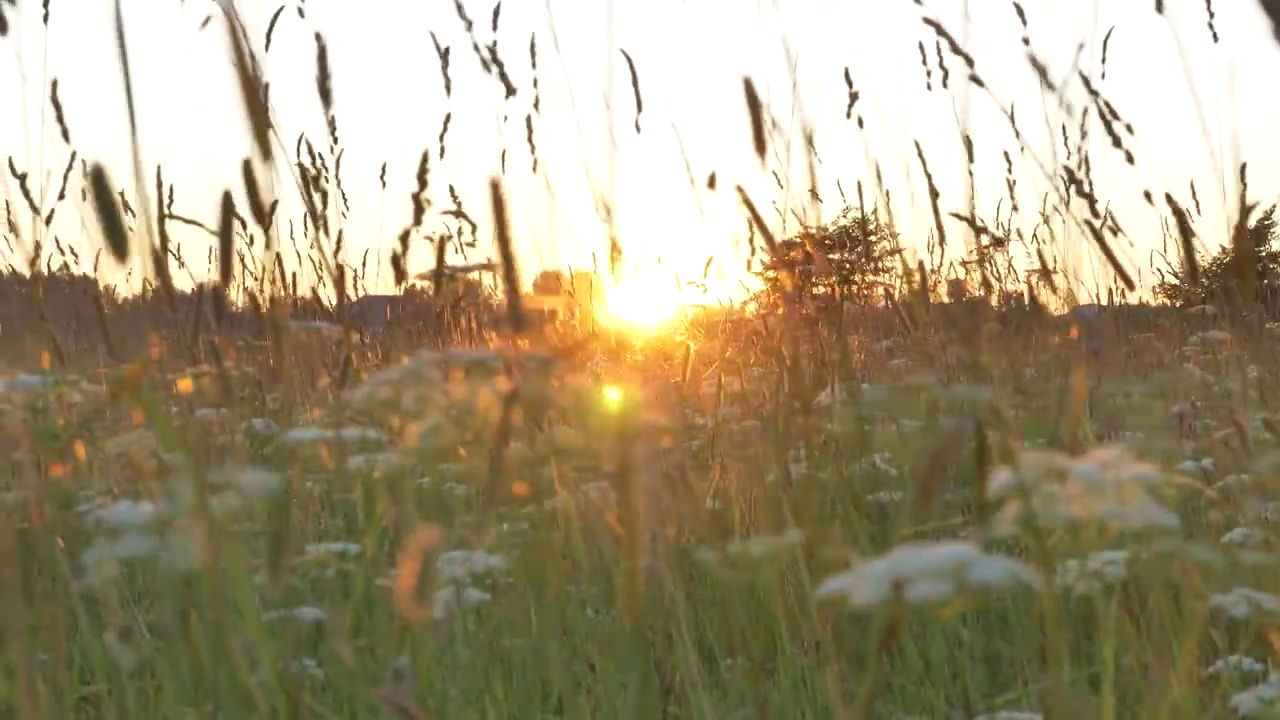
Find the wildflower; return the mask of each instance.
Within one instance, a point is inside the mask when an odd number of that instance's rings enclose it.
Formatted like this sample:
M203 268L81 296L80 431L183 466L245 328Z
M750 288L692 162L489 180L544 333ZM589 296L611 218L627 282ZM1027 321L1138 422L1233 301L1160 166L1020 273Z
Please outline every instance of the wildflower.
M310 679L321 680L325 679L325 674L322 668L314 658L304 657L293 660L285 667L288 672L295 675Z
M1044 527L1056 528L1095 523L1121 530L1177 530L1181 524L1177 515L1160 504L1148 491L1160 485L1162 478L1157 469L1136 459L1120 446L1105 446L1075 457L1053 451L1025 450L1020 454L1016 468L1004 466L994 469L987 479L986 492L989 502L1003 505L993 519L993 531L998 535L1015 533L1026 518L1031 515Z
M822 582L815 593L819 599L842 597L853 609L867 609L884 605L898 596L908 604L917 605L947 602L965 591L1009 589L1022 585L1039 587L1042 582L1037 572L1023 563L1014 559L985 553L975 544L955 541L933 544L911 543L898 546L885 555L872 560L857 562L847 571L831 576Z
M798 480L809 474L809 465L806 450L803 445L797 444L792 447L788 453L787 460L789 473L792 480Z
M264 612L261 619L265 622L269 622L282 619L291 619L306 624L318 624L324 622L327 618L327 614L323 609L311 606L299 606L290 608Z
M778 555L803 544L805 537L803 531L797 528L791 528L780 534L760 536L730 542L725 549L726 555L730 557L744 557L756 560Z
M409 458L402 453L394 451L352 455L347 459L346 468L349 472L358 473L367 473L378 475L389 472L403 467L409 463Z
M942 401L954 409L972 412L980 410L990 405L994 397L993 391L990 387L964 384L947 387L942 396Z
M1222 544L1236 545L1244 547L1257 547L1261 545L1265 542L1266 536L1259 530L1252 528L1241 526L1233 529L1224 534L1220 539Z
M314 558L327 555L342 556L351 558L360 556L364 550L360 544L347 542L322 542L307 545L304 551L307 558Z
M845 402L847 399L848 394L842 385L830 384L814 399L813 404L817 407L830 407ZM713 384L713 394L714 392L714 382Z
M436 620L444 620L451 616L459 609L469 609L485 603L492 599L490 593L471 587L448 586L438 590L433 594L432 617Z
M901 502L905 496L901 491L891 490L886 490L873 493L866 496L866 500L871 503L881 505L892 505Z
M249 499L262 499L280 492L284 486L284 477L279 473L258 467L224 467L212 473L210 479L211 483L229 488Z
M1097 592L1107 586L1116 584L1125 577L1130 559L1129 550L1106 550L1092 553L1083 561L1076 559L1068 559L1057 566L1056 583L1059 588L1070 590L1073 594L1080 595Z
M158 510L154 503L146 500L140 501L120 500L106 507L96 510L92 516L93 520L104 527L121 531L134 530L150 526L157 520Z
M1232 338L1229 332L1222 330L1209 330L1193 335L1188 341L1194 345L1224 345L1230 343Z
M1219 658L1206 668L1207 674L1211 676L1226 675L1235 675L1260 674L1269 670L1266 664L1251 657L1239 655L1231 655L1224 658Z
M298 445L322 442L331 442L336 441L349 443L366 442L373 444L387 444L390 440L388 436L380 431L372 428L358 427L350 427L333 430L311 426L304 426L291 429L280 438L285 444Z
M339 325L332 323L320 321L307 321L291 320L288 324L288 328L291 332L299 334L314 333L324 339L328 339L332 340L340 338L342 334L342 329Z
M1275 615L1280 613L1280 599L1272 594L1250 588L1238 587L1222 594L1215 594L1210 596L1210 608L1223 612L1230 617L1238 619L1250 619L1256 614Z
M228 418L231 414L226 408L199 408L193 414L193 419L204 422L211 422Z
M1231 474L1226 476L1220 481L1211 487L1216 490L1222 489L1229 490L1241 490L1248 486L1252 483L1252 476L1246 472L1239 474Z
M1274 717L1276 711L1280 709L1280 676L1273 671L1264 682L1243 691L1233 694L1229 701L1229 706L1241 717Z
M474 576L480 576L504 571L507 567L506 561L502 557L482 551L454 550L441 554L437 560L437 571L439 579L443 582L464 582Z
M46 375L21 374L0 379L0 391L17 393L24 392L38 392L46 390L54 384L55 380L54 376Z
M102 638L107 654L126 674L132 672L143 660L142 651L135 645L132 628L126 626L119 629L111 628L102 634Z
M105 444L104 449L106 454L115 456L141 452L154 452L158 450L159 444L153 433L144 427L115 436Z
M244 421L242 425L242 430L247 436L263 438L272 437L279 435L281 430L278 424L267 418L252 418Z

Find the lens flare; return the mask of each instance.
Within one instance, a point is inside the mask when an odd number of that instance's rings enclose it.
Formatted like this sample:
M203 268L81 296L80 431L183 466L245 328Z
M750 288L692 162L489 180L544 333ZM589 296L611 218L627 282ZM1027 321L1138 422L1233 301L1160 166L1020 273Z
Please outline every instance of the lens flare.
M619 386L613 385L605 385L602 389L602 399L607 409L614 412L619 410L625 398L625 394Z

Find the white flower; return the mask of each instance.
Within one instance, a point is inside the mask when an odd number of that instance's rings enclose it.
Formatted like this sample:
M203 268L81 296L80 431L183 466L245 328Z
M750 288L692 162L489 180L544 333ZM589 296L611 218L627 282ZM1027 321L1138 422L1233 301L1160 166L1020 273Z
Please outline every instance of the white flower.
M297 334L314 333L324 339L333 340L341 337L342 333L342 327L333 323L321 321L313 321L291 320L287 326L290 331Z
M994 394L991 387L966 384L960 384L947 387L942 394L942 401L947 404L957 409L977 410L989 406L993 400Z
M307 557L312 558L327 555L333 555L351 557L359 557L363 551L363 547L359 544L347 542L322 542L307 545L305 549L305 553Z
M1226 613L1230 617L1241 619L1249 619L1256 613L1271 615L1280 614L1280 599L1272 594L1249 588L1237 587L1226 593L1210 595L1210 608Z
M282 436L281 441L285 443L294 445L335 441L350 443L365 442L377 444L386 444L391 441L386 434L376 429L363 427L349 427L333 430L312 426L302 426L290 430Z
M1229 706L1241 717L1274 717L1277 710L1280 710L1280 676L1273 671L1264 682L1246 690L1233 694L1229 701Z
M1157 469L1136 459L1120 446L1105 446L1076 457L1057 452L1034 449L1024 450L1019 456L1016 468L998 467L988 477L986 491L989 500L1002 506L993 519L993 531L997 535L1016 533L1029 515L1044 527L1061 528L1092 523L1120 530L1175 530L1181 528L1178 516L1157 502L1148 491L1160 485L1163 479Z
M126 531L109 544L111 557L120 560L130 560L147 558L157 553L160 549L160 542L155 536L148 532L132 531Z
M298 606L296 607L265 612L262 616L263 622L268 622L283 619L289 619L308 624L316 624L324 622L327 618L327 614L323 609L311 606Z
M103 643L109 657L127 674L136 668L141 662L143 658L141 653L134 647L134 643L126 636L113 629L108 629L102 636Z
M1232 339L1230 333L1222 330L1209 330L1192 336L1189 340L1192 344L1201 345L1223 345L1229 343Z
M53 385L56 379L52 376L44 375L21 374L0 379L0 391L13 392L35 392L47 389Z
M1250 474L1245 473L1239 474L1230 474L1222 478L1222 480L1212 486L1215 490L1221 489L1232 490L1241 490L1252 484L1252 478Z
M1226 675L1260 674L1268 671L1268 667L1265 663L1248 656L1232 655L1216 660L1205 669L1209 676Z
M460 608L471 608L485 603L493 598L489 593L472 587L460 587L452 586L439 589L433 594L433 619L442 620L448 618Z
M409 458L402 453L394 451L352 455L347 459L346 468L349 472L379 474L386 473L406 466L409 462Z
M326 677L322 668L317 661L312 658L306 657L302 657L294 660L285 666L289 673L312 679L322 680Z
M809 464L806 450L803 445L797 444L792 447L788 453L787 460L790 477L794 480L800 479L808 475L809 471Z
M1224 544L1236 545L1244 547L1259 547L1264 543L1266 538L1265 534L1254 528L1240 526L1229 531L1220 538L1220 542Z
M104 452L109 455L119 455L137 452L155 452L159 446L156 436L149 430L145 428L140 428L114 437L104 445Z
M1116 584L1126 576L1131 553L1126 550L1105 550L1092 553L1083 561L1071 558L1059 564L1056 575L1056 583L1059 588L1067 589L1074 594L1080 595L1098 592L1104 587Z
M902 501L905 496L902 492L894 490L884 490L866 496L866 500L874 504L887 505L892 505Z
M244 421L242 425L242 431L247 435L259 437L273 437L280 434L281 430L278 424L272 420L267 418L252 418Z
M730 542L725 549L726 555L733 557L745 557L756 560L778 555L802 544L805 539L804 532L796 528L792 528L780 534L753 537Z
M1041 579L1037 572L1023 563L1011 558L987 554L974 544L966 542L943 542L934 544L911 543L898 546L885 555L875 559L857 562L847 571L831 576L822 582L814 594L820 599L842 597L854 610L881 606L893 600L897 592L910 605L946 602L964 591L1005 589L1025 585L1040 587Z
M507 563L502 557L482 551L454 550L443 553L437 560L437 570L439 578L442 583L456 582L463 582L474 576L478 576L497 573L503 571L507 568Z
M211 474L211 481L233 489L249 499L259 499L268 497L280 492L284 485L284 478L280 473L254 466L245 467L227 467L221 468Z
M93 519L98 523L106 527L116 530L123 531L148 527L154 524L158 515L157 507L150 501L144 500L140 501L120 500L106 507L96 510L93 514Z
M201 408L196 410L193 414L193 419L198 421L209 422L220 420L229 417L230 413L227 409L214 407L215 408Z

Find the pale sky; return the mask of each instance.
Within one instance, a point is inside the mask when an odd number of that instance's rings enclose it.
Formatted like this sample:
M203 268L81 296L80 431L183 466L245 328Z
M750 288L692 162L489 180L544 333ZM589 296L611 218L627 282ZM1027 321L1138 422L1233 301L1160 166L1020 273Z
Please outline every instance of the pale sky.
M263 34L278 4L240 1L239 8L272 87L271 100L286 145L306 131L319 148L326 144L315 82L315 31L327 39L351 211L345 258L356 264L366 248L381 254L384 289L390 288L389 252L409 216L414 173L423 148L433 149L428 229L440 228L451 182L481 226L481 255L492 253L487 184L506 149L505 185L526 284L541 266L590 267L592 253L607 267L608 237L596 211L596 198L612 197L626 271L700 277L707 258L714 255L710 279L719 292L731 291L744 274L746 219L732 187L742 184L769 219L779 220L769 205L785 197L753 155L741 79L751 75L782 130L771 138L796 207L804 210L807 183L800 118L808 118L815 131L823 220L840 210L838 180L852 202L859 178L872 198L875 184L868 157L880 162L897 226L909 245L922 247L933 225L913 139L924 147L946 211L964 212L966 178L959 130L965 85L960 59L948 57L953 90L942 93L931 31L920 22L922 9L908 0L613 0L508 0L502 7L498 47L519 94L506 103L499 82L483 74L451 1L309 0L303 22L288 4L266 55ZM1171 192L1188 208L1194 179L1204 215L1195 224L1203 242L1215 246L1225 238L1239 158L1250 159L1251 198L1270 204L1280 197L1279 101L1268 91L1280 70L1280 56L1256 2L1215 3L1221 45L1211 44L1202 0L1168 0L1165 18L1146 0L1085 3L1024 0L1033 45L1057 80L1067 76L1082 42L1081 64L1137 132L1137 169L1127 168L1095 124L1093 163L1098 190L1138 245L1123 253L1140 281L1153 281L1151 251L1160 249L1160 219L1141 202L1142 187ZM214 223L221 190L240 191L240 161L251 151L221 17L209 0L122 0L138 105L145 185L151 191L157 163L177 187L175 211ZM82 155L105 162L119 186L133 188L126 113L109 0L52 1L47 31L39 3L23 2L0 54L0 146L51 200L69 153L53 124L47 85L57 76L73 143ZM927 2L923 11L963 38L991 92L970 89L968 125L975 141L978 213L990 216L1005 192L1003 150L1013 154L1025 229L1031 229L1045 184L1033 156L1053 168L1065 111L1039 91L1020 44L1020 25L1008 1L974 0L966 25L961 2ZM90 208L75 214L62 209L53 232L90 258L100 242ZM524 119L532 103L529 40L537 35L541 111L534 119L540 167L532 174ZM209 238L174 227L188 262L203 277ZM452 47L453 97L447 100L430 34ZM644 107L637 136L627 67L617 48L625 49L636 63ZM865 132L846 119L845 65L860 93ZM492 3L465 0L481 43L489 43ZM1029 148L1022 157L1000 109L1012 101ZM1074 231L1058 255L1088 266L1087 242ZM291 184L276 184L299 229L302 209ZM1105 83L1096 68L1104 33L1114 25ZM425 243L412 251L411 271L427 270L434 260ZM935 89L927 93L917 41L926 41ZM447 156L439 161L437 139L445 113L452 111ZM960 223L948 222L953 258L963 237ZM1084 93L1074 78L1068 94L1078 110ZM19 210L23 205L6 170L5 189ZM381 163L388 163L386 193L377 184ZM712 170L720 183L715 193L704 186Z

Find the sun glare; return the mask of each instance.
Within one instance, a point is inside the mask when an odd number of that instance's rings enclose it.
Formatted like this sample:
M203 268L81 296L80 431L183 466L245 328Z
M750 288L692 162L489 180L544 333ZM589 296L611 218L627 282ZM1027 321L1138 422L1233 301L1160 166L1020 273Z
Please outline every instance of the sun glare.
M632 278L607 289L605 300L607 317L619 324L641 331L652 331L677 317L685 305L671 280L664 281L645 278Z

